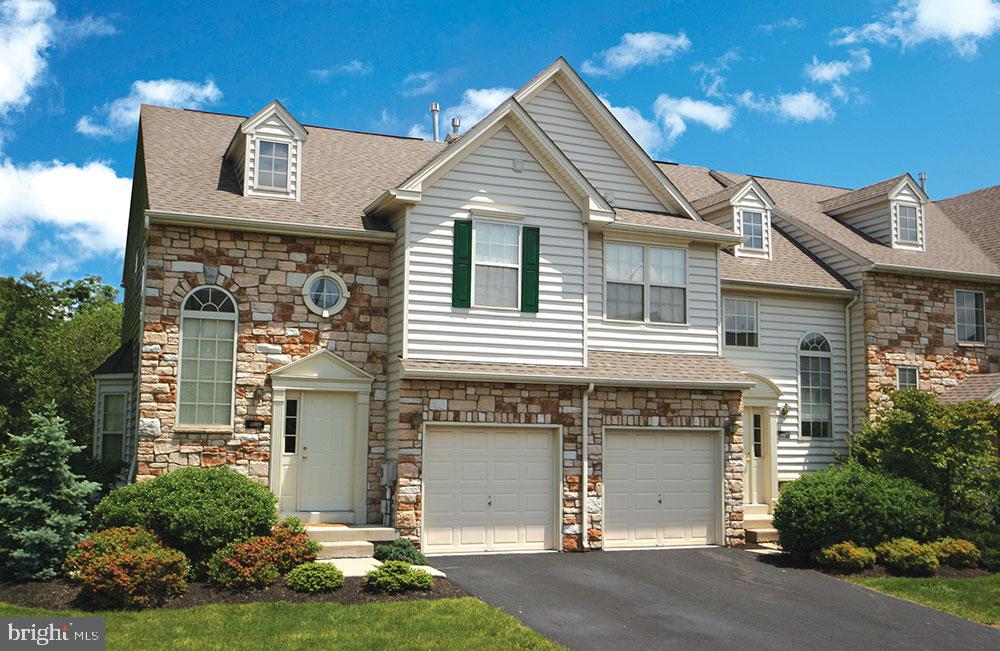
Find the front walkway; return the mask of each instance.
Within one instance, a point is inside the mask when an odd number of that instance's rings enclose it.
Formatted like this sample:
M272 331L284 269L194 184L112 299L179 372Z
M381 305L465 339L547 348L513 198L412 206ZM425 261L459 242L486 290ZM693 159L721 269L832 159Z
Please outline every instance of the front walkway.
M467 591L516 617L530 627L576 650L684 648L817 649L891 649L1000 648L1000 631L884 595L810 570L786 569L773 565L775 558L727 548L551 554L434 557L432 562Z

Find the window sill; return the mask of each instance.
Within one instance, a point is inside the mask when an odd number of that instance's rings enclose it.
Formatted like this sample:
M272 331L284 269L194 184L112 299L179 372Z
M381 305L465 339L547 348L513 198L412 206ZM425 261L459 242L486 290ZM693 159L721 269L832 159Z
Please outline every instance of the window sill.
M688 327L691 325L687 322L661 322L645 320L614 319L606 317L602 317L602 320L607 323L653 326L682 327Z
M744 351L759 351L761 346L743 346L723 344L723 348L727 350Z
M175 424L173 431L176 433L194 433L217 434L233 434L235 431L233 425L218 426L220 425L203 425L181 424Z
M979 348L986 348L986 342L964 341L957 341L957 345L962 347Z

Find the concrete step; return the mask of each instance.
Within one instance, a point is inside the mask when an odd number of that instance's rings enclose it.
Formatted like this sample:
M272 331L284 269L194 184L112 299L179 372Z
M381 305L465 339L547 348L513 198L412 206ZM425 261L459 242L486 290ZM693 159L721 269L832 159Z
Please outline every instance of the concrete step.
M281 512L281 518L292 516L296 517L305 524L322 523L330 523L351 524L356 522L353 511L296 511L294 512Z
M770 527L774 517L770 514L744 514L744 528L765 528Z
M378 527L356 526L347 527L331 526L314 526L306 525L306 531L311 539L321 543L326 542L385 542L395 540L398 536L395 529L387 527Z
M318 559L359 558L371 557L374 552L374 546L371 542L363 541L346 541L344 542L322 542L320 551L318 554Z
M750 529L745 530L747 543L754 544L769 542L776 542L778 539L778 532L776 528L766 527L768 528Z
M764 515L768 514L768 504L743 504L743 510L744 516L751 515Z

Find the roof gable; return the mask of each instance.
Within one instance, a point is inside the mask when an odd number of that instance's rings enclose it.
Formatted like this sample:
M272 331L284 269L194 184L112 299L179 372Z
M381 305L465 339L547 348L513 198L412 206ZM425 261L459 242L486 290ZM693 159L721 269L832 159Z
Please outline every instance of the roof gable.
M240 131L244 134L252 132L264 125L270 120L276 119L288 128L294 138L298 140L306 140L308 132L276 98L259 111L245 120L240 125Z
M368 386L375 380L373 376L326 349L321 349L269 372L273 386L288 388L299 388L318 384Z
M904 190L917 197L922 203L928 201L928 197L924 191L908 172L837 196L821 202L820 206L823 211L832 216L858 209L883 201L895 200Z

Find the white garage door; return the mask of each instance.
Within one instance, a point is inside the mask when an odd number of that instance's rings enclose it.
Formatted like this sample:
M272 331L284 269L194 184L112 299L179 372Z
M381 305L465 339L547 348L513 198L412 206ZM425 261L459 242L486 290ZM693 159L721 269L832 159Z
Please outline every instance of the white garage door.
M610 547L642 547L711 544L716 543L721 520L720 512L721 470L718 433L652 430L607 432L604 450L605 517L605 546Z
M459 426L430 428L424 450L423 550L430 553L537 550L555 548L556 506L556 434L548 429Z

